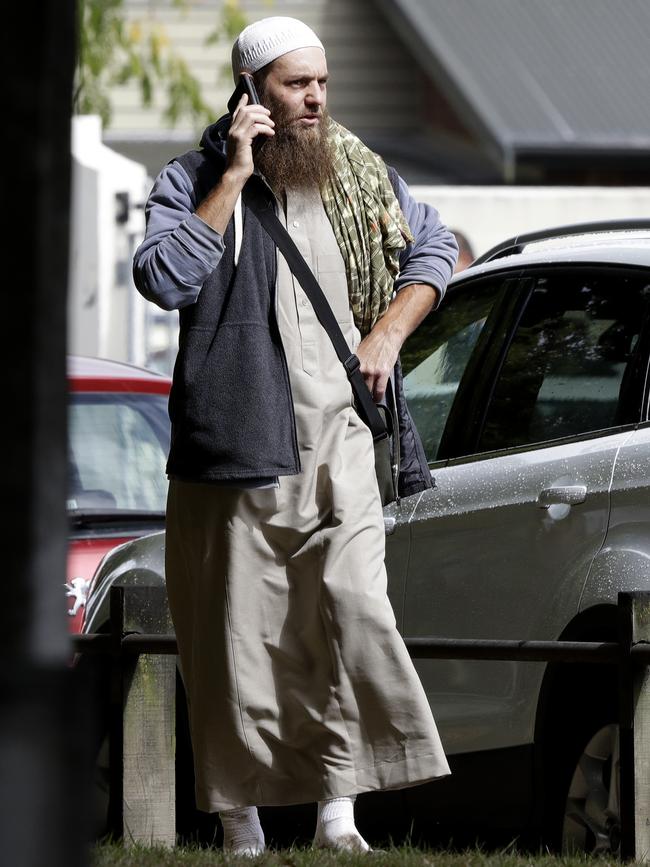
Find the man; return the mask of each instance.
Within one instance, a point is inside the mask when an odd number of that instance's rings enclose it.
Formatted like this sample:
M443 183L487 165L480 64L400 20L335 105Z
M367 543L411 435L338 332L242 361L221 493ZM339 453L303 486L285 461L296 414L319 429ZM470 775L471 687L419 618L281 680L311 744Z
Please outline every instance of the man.
M469 267L476 258L472 246L464 233L456 229L451 229L452 232L458 245L458 258L454 270L454 274L459 273Z
M386 592L383 519L375 475L372 436L356 412L347 375L305 295L246 201L253 184L276 210L317 277L350 344L356 349L367 385L377 399L382 397L404 339L441 297L455 261L457 246L432 209L414 203L403 181L395 177L396 196L383 162L326 115L327 67L323 46L313 31L296 19L273 17L244 29L233 48L233 73L252 72L263 105L249 105L245 95L233 113L205 130L201 149L173 160L158 177L147 206L147 235L135 258L134 276L141 293L165 308L180 308L180 343L170 403L172 429L166 551L167 584L188 700L199 809L220 813L226 849L255 854L265 848L256 806L319 802L315 846L368 850L353 821L354 797L363 791L411 786L449 773L426 697L398 632ZM401 399L400 430L406 453L402 485L409 492L431 483L415 431Z

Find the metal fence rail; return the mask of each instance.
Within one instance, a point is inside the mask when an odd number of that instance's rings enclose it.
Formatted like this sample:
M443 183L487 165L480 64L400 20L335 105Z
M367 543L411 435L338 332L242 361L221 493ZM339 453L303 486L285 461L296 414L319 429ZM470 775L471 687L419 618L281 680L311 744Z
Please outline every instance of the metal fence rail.
M175 656L178 652L175 636L160 628L169 625L165 587L112 587L111 592L111 633L73 636L74 652L111 654L112 661L111 693L112 707L110 736L112 829L115 834L134 841L175 843L174 774ZM619 642L535 641L455 639L428 637L405 637L405 645L414 659L491 660L618 666L619 689L621 857L650 861L650 664L650 592L620 593L618 600ZM143 732L150 732L156 723L164 733L155 744L143 744ZM125 658L131 659L129 684L125 681ZM136 778L128 758L138 755Z

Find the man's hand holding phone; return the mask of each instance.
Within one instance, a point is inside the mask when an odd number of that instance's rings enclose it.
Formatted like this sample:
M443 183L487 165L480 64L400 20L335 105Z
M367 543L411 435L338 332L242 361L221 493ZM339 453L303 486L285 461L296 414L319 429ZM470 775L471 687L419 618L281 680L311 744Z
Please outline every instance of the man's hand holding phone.
M228 169L239 173L247 179L254 172L254 156L266 139L274 135L274 123L270 116L270 111L259 103L251 76L243 72L239 78L239 83L228 104L228 108L233 115L228 137L227 148Z
M246 182L254 170L254 155L257 142L262 143L269 137L274 135L274 124L268 109L258 103L252 77L244 73L240 77L239 83L228 104L232 119L227 141L227 165L224 173L216 185L199 205L195 211L196 215L223 236L235 207L236 202Z

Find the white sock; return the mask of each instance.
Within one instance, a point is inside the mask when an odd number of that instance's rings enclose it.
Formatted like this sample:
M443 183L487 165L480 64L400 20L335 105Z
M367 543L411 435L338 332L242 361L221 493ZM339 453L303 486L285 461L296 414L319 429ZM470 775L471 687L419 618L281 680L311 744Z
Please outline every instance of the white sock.
M355 796L349 797L338 797L318 802L317 826L314 838L314 846L321 848L327 848L360 852L369 852L370 847L360 834L355 825L354 818L354 808Z
M265 851L265 837L259 819L257 807L243 807L219 812L219 817L222 823L224 831L224 839L223 848L235 854L248 855L258 855Z

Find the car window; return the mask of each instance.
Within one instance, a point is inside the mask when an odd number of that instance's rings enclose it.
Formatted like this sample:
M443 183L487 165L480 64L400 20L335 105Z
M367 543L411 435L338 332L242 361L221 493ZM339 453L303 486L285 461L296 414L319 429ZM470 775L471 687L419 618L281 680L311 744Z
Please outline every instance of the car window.
M169 440L169 422L167 412L167 399L164 395L107 393L84 394L74 392L70 398L68 418L69 436L69 508L74 510L131 511L164 511L167 488L165 469Z
M533 291L516 330L497 379L478 445L479 452L531 444L609 428L633 421L626 396L635 349L638 343L649 291L644 277L602 268L598 273L562 271L535 277Z
M504 284L502 278L460 286L449 293L440 309L430 314L406 341L400 354L404 378L405 394L411 414L422 439L428 462L437 461L441 439L460 381L492 307Z

